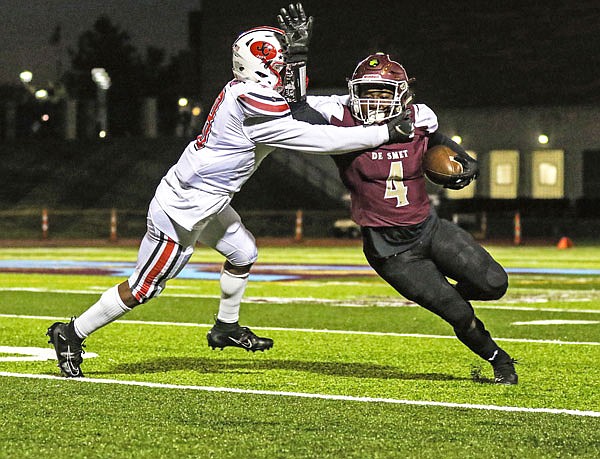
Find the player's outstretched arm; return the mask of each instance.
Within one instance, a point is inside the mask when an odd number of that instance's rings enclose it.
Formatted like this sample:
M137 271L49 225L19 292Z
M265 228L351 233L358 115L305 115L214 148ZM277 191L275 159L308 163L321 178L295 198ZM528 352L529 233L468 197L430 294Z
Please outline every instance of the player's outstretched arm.
M372 148L388 142L388 130L385 125L371 126L340 127L331 125L316 125L296 120L289 116L281 118L254 118L245 120L243 129L247 137L257 144L317 154L339 154Z

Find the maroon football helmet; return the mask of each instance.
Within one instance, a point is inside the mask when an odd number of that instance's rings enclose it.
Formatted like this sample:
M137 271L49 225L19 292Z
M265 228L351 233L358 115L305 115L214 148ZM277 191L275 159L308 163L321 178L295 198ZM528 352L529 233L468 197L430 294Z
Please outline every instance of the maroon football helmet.
M354 117L366 124L378 123L400 114L404 111L413 98L408 84L415 79L409 79L403 66L393 60L386 53L377 53L369 56L358 64L348 84L350 96L350 108ZM375 96L366 94L369 90L375 91ZM378 99L377 93L381 95Z

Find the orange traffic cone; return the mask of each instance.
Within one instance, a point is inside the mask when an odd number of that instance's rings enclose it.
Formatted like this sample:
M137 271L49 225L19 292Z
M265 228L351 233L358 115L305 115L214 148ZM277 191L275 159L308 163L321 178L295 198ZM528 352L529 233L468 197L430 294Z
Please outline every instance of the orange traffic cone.
M573 247L574 244L573 243L571 239L567 237L562 237L559 241L557 245L557 248L560 249L567 249Z

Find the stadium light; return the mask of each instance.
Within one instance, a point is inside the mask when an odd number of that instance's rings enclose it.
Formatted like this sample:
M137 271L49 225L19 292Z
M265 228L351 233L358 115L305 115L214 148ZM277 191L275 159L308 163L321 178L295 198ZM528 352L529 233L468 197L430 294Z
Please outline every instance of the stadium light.
M37 89L39 90L35 91L35 95L36 99L40 100L44 100L48 98L48 91L45 89Z
M25 70L26 71L22 71L19 75L20 81L25 84L32 82L33 76L32 72Z
M91 71L91 77L97 87L97 96L96 119L99 138L106 138L108 131L108 121L107 98L107 92L111 85L111 79L107 72L104 68L93 68Z
M100 89L107 90L111 87L111 81L110 77L104 68L92 68L91 73L92 79Z

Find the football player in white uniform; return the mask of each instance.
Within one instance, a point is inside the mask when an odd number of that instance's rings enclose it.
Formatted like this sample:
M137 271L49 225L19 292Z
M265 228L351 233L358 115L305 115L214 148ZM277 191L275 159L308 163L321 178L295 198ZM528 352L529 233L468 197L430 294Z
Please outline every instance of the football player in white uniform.
M117 319L135 307L159 295L168 280L175 277L189 260L198 241L216 250L225 257L220 279L221 297L215 325L207 334L208 343L213 349L233 346L253 351L270 349L274 343L271 339L256 336L251 330L238 324L240 304L247 282L250 269L257 258L257 249L253 235L243 225L238 214L230 205L232 199L268 154L277 148L322 154L341 153L375 147L385 143L409 138L413 133L412 121L399 117L383 125L364 127L317 126L292 119L289 105L281 94L283 87L281 71L286 67L287 50L282 29L264 26L251 29L241 34L233 43L233 80L227 83L213 104L201 134L186 147L179 160L162 179L150 204L147 219L147 230L141 242L136 267L129 279L105 291L96 303L68 323L56 322L48 328L49 341L55 348L59 367L64 377L83 377L80 366L82 362L82 342L93 332Z

